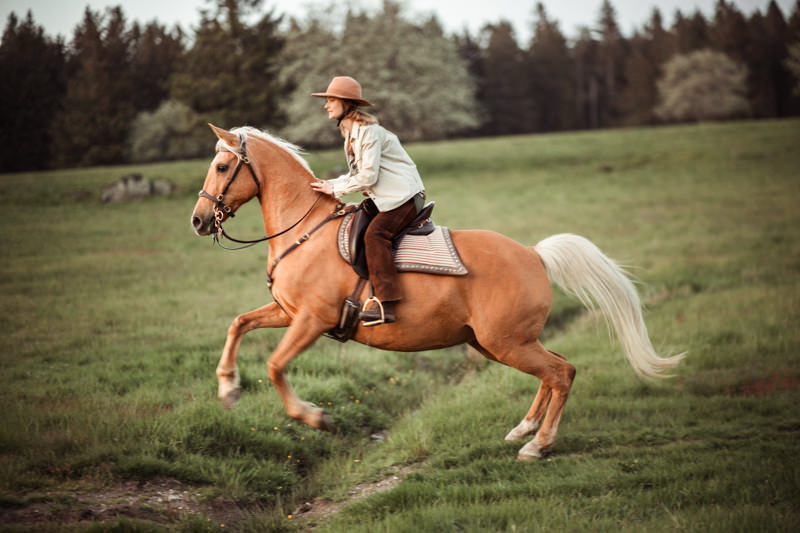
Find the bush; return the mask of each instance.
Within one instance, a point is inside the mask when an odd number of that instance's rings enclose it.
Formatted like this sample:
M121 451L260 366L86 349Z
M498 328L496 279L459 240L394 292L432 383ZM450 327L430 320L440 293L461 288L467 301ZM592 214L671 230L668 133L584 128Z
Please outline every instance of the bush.
M747 89L746 81L748 73L746 68L736 63L723 53L708 50L700 50L689 54L676 56L666 63L663 76L657 83L661 104L654 110L658 116L669 121L692 121L715 120L744 117L748 115L750 108L746 95Z
M211 138L206 124L188 107L182 103L170 100L162 103L156 111L140 113L135 120L129 140L129 154L132 162L146 162L183 159L199 157L208 154Z

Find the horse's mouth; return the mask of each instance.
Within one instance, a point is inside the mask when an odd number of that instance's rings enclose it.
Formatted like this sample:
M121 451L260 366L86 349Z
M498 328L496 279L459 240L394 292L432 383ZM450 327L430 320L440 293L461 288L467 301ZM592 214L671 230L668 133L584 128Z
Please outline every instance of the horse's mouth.
M212 234L214 227L214 217L201 217L197 215L193 215L191 219L191 224L197 236L206 236Z

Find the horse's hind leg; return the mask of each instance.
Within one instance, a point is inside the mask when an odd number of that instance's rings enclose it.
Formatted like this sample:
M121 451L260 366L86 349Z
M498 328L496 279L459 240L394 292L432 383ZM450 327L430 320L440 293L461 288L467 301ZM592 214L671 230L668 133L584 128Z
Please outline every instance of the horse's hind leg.
M539 378L542 383L531 407L522 422L508 434L507 440L518 440L536 431L536 436L519 451L518 459L525 460L539 457L552 446L556 436L559 422L575 376L575 367L566 361L563 356L547 350L537 341L510 349L497 347L493 350L482 344L479 351L490 358ZM543 418L540 428L539 421Z
M521 422L505 436L505 440L510 441L521 441L527 436L535 434L539 428L552 396L552 389L547 383L542 382L535 398L528 412ZM554 355L562 359L566 360L562 355L555 352L549 351Z

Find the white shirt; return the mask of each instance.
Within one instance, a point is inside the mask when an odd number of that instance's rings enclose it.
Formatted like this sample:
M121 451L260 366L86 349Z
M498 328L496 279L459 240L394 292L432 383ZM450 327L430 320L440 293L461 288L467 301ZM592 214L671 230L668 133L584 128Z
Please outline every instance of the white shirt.
M415 164L401 145L397 136L379 125L361 125L355 122L349 136L354 155L353 164L349 173L332 180L334 195L337 199L352 192L365 191L381 212L397 208L418 193L423 191L424 187ZM345 153L347 154L347 139L345 139Z

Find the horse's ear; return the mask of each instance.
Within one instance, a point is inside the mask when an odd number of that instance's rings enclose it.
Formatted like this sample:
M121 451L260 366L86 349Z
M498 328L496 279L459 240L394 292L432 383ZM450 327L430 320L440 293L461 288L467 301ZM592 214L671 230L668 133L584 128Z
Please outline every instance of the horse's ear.
M230 146L238 146L238 137L234 134L226 130L217 127L210 123L208 124L217 137Z

